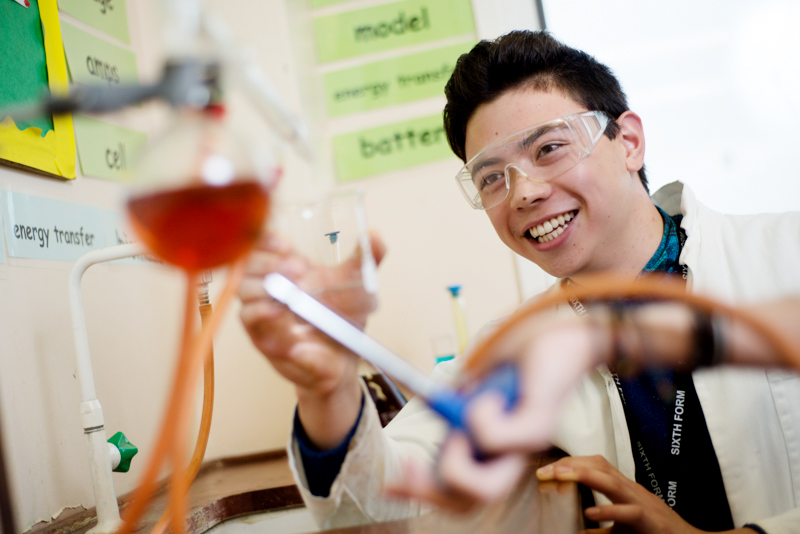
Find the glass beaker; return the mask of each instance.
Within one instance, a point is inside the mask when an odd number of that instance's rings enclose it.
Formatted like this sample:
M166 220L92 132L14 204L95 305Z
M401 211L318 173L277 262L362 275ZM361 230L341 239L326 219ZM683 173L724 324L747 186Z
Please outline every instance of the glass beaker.
M376 264L371 247L363 195L359 190L335 192L313 202L276 207L270 226L290 242L294 250L314 265L322 267L331 272L347 263L353 268L346 269L347 277L319 276L316 284L306 281L305 290L323 301L335 311L347 315L348 304L370 300L373 311L377 305L377 294L378 286Z

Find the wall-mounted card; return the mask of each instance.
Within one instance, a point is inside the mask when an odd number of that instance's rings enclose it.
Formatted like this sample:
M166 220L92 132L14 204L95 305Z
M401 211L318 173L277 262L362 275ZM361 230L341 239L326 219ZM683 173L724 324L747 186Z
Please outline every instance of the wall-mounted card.
M70 75L73 82L81 84L103 84L114 85L138 83L138 74L135 54L121 47L117 46L84 31L62 20L61 25L62 36Z
M325 63L425 43L458 36L474 36L475 28L470 0L406 0L318 17L313 20L318 62Z
M329 116L333 117L358 112L385 107L427 98L444 96L444 87L451 74L460 55L469 51L475 45L473 40L464 43L378 61L346 69L329 72L324 75L324 80Z
M96 207L7 191L2 196L2 207L3 228L10 257L74 261L87 252L104 247L105 242L101 210Z
M59 0L58 5L60 10L126 44L130 44L128 20L126 0Z
M442 122L441 114L429 116L345 134L334 137L333 142L337 175L340 182L345 182L430 162L454 157L448 145Z
M139 154L146 144L146 134L132 130L119 127L109 123L79 115L74 115L73 119L80 163L83 175L109 179L124 182L130 180Z

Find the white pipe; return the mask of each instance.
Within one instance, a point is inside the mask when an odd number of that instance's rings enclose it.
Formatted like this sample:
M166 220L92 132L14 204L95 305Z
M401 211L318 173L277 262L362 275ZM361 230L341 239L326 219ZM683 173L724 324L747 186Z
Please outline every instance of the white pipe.
M92 534L108 534L114 532L121 522L112 476L111 462L104 425L102 409L96 396L81 290L81 279L86 270L94 264L141 255L146 250L142 244L134 243L95 250L81 256L75 263L69 275L69 296L77 361L77 375L81 392L81 419L87 443L97 516L97 525L88 532Z

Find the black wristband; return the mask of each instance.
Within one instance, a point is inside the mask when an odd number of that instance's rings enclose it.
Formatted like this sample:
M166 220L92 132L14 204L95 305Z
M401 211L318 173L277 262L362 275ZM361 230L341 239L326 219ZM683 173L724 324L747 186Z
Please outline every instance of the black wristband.
M634 358L632 353L637 351L636 349L632 350L632 345L637 345L638 353L643 351L641 335L631 316L630 305L617 305L608 305L607 325L612 342L613 362L609 366L615 374L626 380L632 379L640 375L643 370L642 362L643 354L639 354ZM633 343L633 334L637 343Z
M723 362L725 358L724 341L723 329L719 318L713 315L698 311L695 315L694 330L693 334L694 342L694 350L693 361L695 368L714 366Z
M759 534L767 534L767 532L763 530L760 526L753 524L749 523L744 525L743 524L743 528L748 528L753 530Z

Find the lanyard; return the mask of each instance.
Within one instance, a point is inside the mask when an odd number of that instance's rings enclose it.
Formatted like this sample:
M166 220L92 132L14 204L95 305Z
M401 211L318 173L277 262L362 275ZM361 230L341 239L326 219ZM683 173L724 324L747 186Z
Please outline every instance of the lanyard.
M711 531L733 529L733 524L716 455L713 448L701 405L695 389L691 374L657 371L644 373L636 379L623 379L612 370L612 375L624 409L636 470L636 480L671 507L688 522L696 527ZM687 279L688 269L677 261L686 239L683 229L677 226L678 248L669 252L670 258L658 257L664 244L647 266ZM569 303L578 317L589 318L590 312L577 297L569 294L569 279L562 286L569 296ZM621 301L617 306L634 306L641 301ZM648 275L652 270L646 268L639 277ZM667 215L662 213L665 218L665 237L669 226L666 220Z

